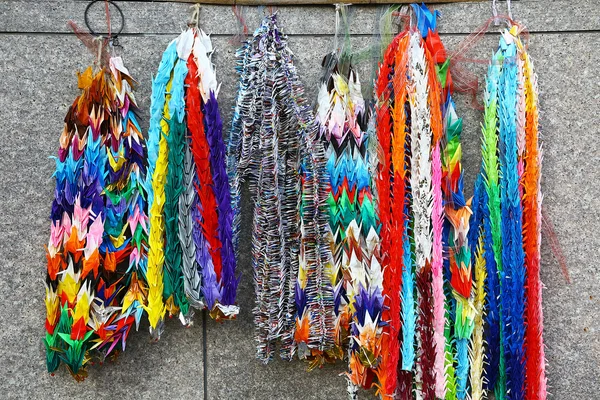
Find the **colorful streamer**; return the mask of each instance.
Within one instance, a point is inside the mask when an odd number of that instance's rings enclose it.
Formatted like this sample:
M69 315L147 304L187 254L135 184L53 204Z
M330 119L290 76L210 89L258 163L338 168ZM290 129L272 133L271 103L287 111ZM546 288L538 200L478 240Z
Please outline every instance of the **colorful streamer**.
M368 111L362 96L360 80L351 63L350 50L346 44L341 51L334 51L324 58L325 74L321 82L318 99L316 119L320 128L320 137L326 149L327 169L329 178L328 193L329 227L332 234L328 237L330 246L333 250L333 271L329 284L334 290L334 318L333 322L334 342L333 355L342 359L344 348L348 348L349 366L349 391L354 394L359 387L370 387L375 370L379 368L383 319L383 274L379 258L379 222L374 208L373 185L370 174L375 165L369 147L374 138L374 126L367 130ZM341 13L346 26L346 7L341 7Z
M155 171L147 180L147 189L150 194L151 268L155 277L151 290L155 297L156 307L149 309L151 331L159 337L162 318L166 312L179 318L183 324L189 325L194 309L208 308L211 316L217 319L235 318L239 310L235 300L238 280L235 276L235 258L233 249L232 226L233 218L225 161L225 147L222 137L222 123L217 102L219 88L211 58L214 51L209 37L200 29L193 27L184 32L167 47L153 83L149 148L150 171Z
M236 261L239 249L243 184L248 183L253 213L251 255L256 296L254 315L258 359L267 364L278 348L282 359L307 359L309 370L337 360L347 360L348 398L357 400L360 389L373 389L381 399L484 399L493 393L496 399L547 399L540 272L541 214L541 148L539 136L537 78L522 38L523 27L509 20L487 70L482 131L482 161L472 199L464 198L461 136L462 124L453 101L454 85L450 71L456 56L447 54L437 29L437 12L413 4L411 23L388 41L377 71L372 108L365 99L347 34L343 45L325 56L315 109L308 106L286 37L278 28L276 14L265 17L256 31L236 52L239 83L227 149L222 136L223 124L217 100L220 88L211 59L214 51L210 38L194 22L167 46L153 81L148 139L142 136L133 90L134 83L121 58L109 56L105 45L75 31L90 48L97 45L98 65L77 75L80 93L66 114L54 175L56 182L47 255L45 346L47 369L54 373L62 362L77 380L85 379L91 357L105 358L125 350L127 337L146 312L152 338L159 340L167 313L189 326L195 310L206 309L214 319L232 319L238 315ZM336 27L349 31L346 6L337 6Z
M311 347L319 351L330 349L334 342L331 330L325 326L332 324L333 290L322 281L328 278L325 271L331 270L332 255L326 239L328 232L325 205L327 193L326 159L322 145L318 140L318 127L304 97L304 89L297 75L292 54L287 45L287 37L277 28L277 18L275 14L263 18L261 25L236 53L240 80L228 148L228 173L231 185L231 199L234 212L234 244L237 249L240 227L241 184L247 179L253 199L252 256L256 294L255 320L258 358L267 363L273 356L277 342L281 343L280 354L283 359L291 359L298 348L302 358L312 353ZM313 315L321 320L322 325L311 331L309 319Z
M489 364L482 373L478 368L478 376L471 376L474 383L473 398L484 398L486 390L493 390L497 399L545 399L547 395L543 346L541 298L541 283L539 279L539 252L541 225L540 163L541 158L538 134L537 85L530 58L520 39L521 26L514 25L502 33L498 50L494 55L488 70L485 104L485 122L483 126L483 164L478 186L485 186L485 190L475 188L480 193L474 208L483 215L474 224L480 224L476 259L485 263L487 278L485 284L487 301L484 307L486 315L487 343L486 357ZM483 387L481 373L487 382L487 387ZM484 365L478 360L476 365Z
M443 395L445 389L444 376L445 342L444 331L445 321L442 265L443 261L442 236L443 216L441 143L443 132L441 90L436 74L434 58L425 36L417 29L411 29L401 33L393 39L385 52L376 83L377 107L377 134L381 151L377 189L381 228L381 249L384 271L384 320L389 323L385 326L382 354L390 354L389 358L383 357L383 366L378 373L378 379L386 385L380 389L381 398L411 398L415 389L424 399ZM431 15L427 9L416 8L418 21Z
M46 307L47 311L45 344L48 371L53 372L63 363L78 381L87 377L86 367L95 349L101 359L125 349L127 338L134 324L138 326L147 302L147 259L148 219L146 215L146 196L143 184L146 172L146 147L137 118L138 111L132 92L134 82L120 57L105 58L109 61L95 71L90 67L78 75L78 85L81 92L69 109L61 137L54 176L56 180L55 198L51 210L51 234L47 249Z

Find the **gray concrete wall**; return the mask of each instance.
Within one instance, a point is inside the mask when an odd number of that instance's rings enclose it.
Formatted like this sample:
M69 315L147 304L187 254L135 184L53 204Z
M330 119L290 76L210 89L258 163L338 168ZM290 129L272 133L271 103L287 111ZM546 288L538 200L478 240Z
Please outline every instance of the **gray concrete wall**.
M53 377L46 373L42 340L45 314L43 281L45 266L44 247L49 235L48 215L53 191L53 162L48 157L55 154L65 112L77 93L75 72L89 64L93 59L65 25L67 18L82 23L86 1L0 1L0 120L3 126L0 153L0 398L147 399L162 398L199 399L206 389L209 399L345 399L344 366L340 364L308 373L301 362L288 363L276 360L266 367L255 361L252 324L253 289L248 245L244 245L238 266L243 275L238 299L242 310L238 320L221 324L208 320L204 336L201 316L197 316L195 326L184 330L177 321L169 321L163 340L150 344L146 325L130 337L127 351L109 365L90 367L90 378L78 384L63 370ZM600 85L598 75L600 40L600 14L596 0L522 0L513 4L514 15L530 28L530 49L539 75L542 132L544 139L543 187L547 212L554 224L569 267L573 284L567 285L547 241L543 239L543 278L549 386L553 399L596 399L600 390L600 229L600 144ZM136 97L144 112L143 128L147 128L151 76L168 42L180 32L188 15L188 5L161 2L119 1L127 20L121 41L125 63L140 83ZM315 97L321 58L331 48L334 19L333 7L280 7L280 25L288 34L309 97ZM234 45L229 42L237 27L229 7L205 6L201 12L201 24L207 32L212 32L217 51L215 58L222 87L220 101L226 126L231 118L236 79L233 69ZM444 41L450 49L490 16L489 2L437 6L444 13L439 27ZM479 165L479 128L481 113L468 106L465 98L458 97L458 112L465 117L464 145L467 180L471 183ZM370 45L377 9L373 7L355 8L351 36L356 50ZM477 47L473 57L486 58L495 47L498 37L489 34ZM255 8L250 10L248 24L252 31L260 20ZM365 79L371 75L371 64L367 62L359 65ZM202 365L205 344L207 364Z

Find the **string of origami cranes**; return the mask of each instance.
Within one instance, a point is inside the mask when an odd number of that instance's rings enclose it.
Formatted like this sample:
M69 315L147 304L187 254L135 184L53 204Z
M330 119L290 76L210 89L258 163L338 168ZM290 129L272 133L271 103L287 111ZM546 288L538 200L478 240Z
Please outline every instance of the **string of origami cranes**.
M251 255L256 299L253 309L258 358L267 363L278 349L281 359L306 359L310 369L338 360L347 361L348 398L358 398L358 388L374 388L381 399L483 399L493 392L496 399L543 399L547 398L540 281L541 169L536 76L518 23L504 17L498 47L489 63L485 84L481 149L482 161L472 199L464 198L461 153L462 123L453 100L452 55L444 48L436 26L437 13L415 4L399 34L382 33L382 51L371 100L365 98L348 39L325 56L315 107L308 102L285 35L279 29L276 14L268 15L236 52L237 98L226 144L218 101L220 85L211 58L215 51L208 35L194 22L167 46L152 82L149 131L144 136L133 91L135 83L121 57L114 55L108 44L80 31L75 31L97 56L97 63L78 75L79 95L68 109L57 155L47 259L45 344L47 367L51 373L63 363L77 380L85 378L90 360L125 351L128 335L147 317L152 338L160 339L166 315L177 317L184 326L190 324L195 310L207 310L214 319L234 319L240 310L235 298L240 275L235 266L239 245L243 185L247 183L252 211ZM346 7L336 7L336 21L347 28Z

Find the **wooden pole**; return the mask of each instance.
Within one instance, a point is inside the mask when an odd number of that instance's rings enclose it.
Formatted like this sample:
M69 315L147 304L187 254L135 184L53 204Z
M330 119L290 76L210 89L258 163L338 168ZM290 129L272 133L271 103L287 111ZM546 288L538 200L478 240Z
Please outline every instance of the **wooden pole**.
M257 6L264 5L294 6L311 5L332 5L344 1L336 0L166 0L171 2L192 3L197 3L213 5L253 5ZM384 0L353 0L344 3L359 5L372 4L405 4L414 3L416 0L398 0L394 1ZM425 2L431 4L438 3L451 3L484 1L482 0L428 0Z

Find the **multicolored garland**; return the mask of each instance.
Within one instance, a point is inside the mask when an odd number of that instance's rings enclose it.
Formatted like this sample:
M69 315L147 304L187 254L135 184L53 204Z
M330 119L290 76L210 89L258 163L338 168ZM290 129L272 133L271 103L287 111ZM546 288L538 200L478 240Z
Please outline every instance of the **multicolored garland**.
M433 281L435 297L434 308L436 327L436 397L441 398L453 398L464 399L467 394L467 384L469 373L469 344L474 325L475 312L472 286L471 249L468 242L471 213L471 200L466 200L463 193L462 149L461 144L462 120L457 115L452 97L453 85L450 73L450 60L440 39L436 24L437 12L431 12L424 6L413 5L417 20L417 25L425 40L431 56L430 63L435 65L439 87L434 92L437 97L441 96L441 120L445 136L442 142L444 146L441 157L442 171L439 196L443 198L444 216L443 231L440 232L444 247L443 268L441 264L435 270ZM434 149L433 160L437 160L439 149Z
M333 344L332 332L322 325L311 329L307 318L321 318L323 324L327 324L333 307L333 291L324 284L325 274L332 262L332 255L327 241L328 229L325 206L328 192L325 154L318 136L318 127L304 96L304 90L296 71L286 37L277 27L277 18L274 14L264 18L261 25L237 52L237 69L240 79L228 150L228 171L231 187L234 218L235 248L239 239L241 186L244 179L248 180L254 203L252 254L256 294L254 317L257 330L257 357L266 363L272 358L277 341L281 342L280 356L285 359L292 359L298 345L302 357L310 354L309 346L323 351Z
M138 111L132 91L134 82L120 57L107 58L96 72L90 67L78 76L78 85L81 93L68 110L56 160L56 189L50 217L52 222L47 254L48 266L46 284L46 357L48 370L53 373L63 361L77 381L87 377L86 366L90 359L92 350L98 350L102 359L126 347L126 340L133 325L138 325L147 302L147 255L148 223L144 183L146 171L146 147L136 115Z
M545 399L547 395L543 338L543 320L541 302L541 283L539 279L540 255L541 208L540 176L541 152L538 131L538 118L537 81L530 58L520 38L521 28L515 25L502 33L498 50L494 55L488 70L485 100L485 113L482 150L483 160L481 173L476 186L473 224L478 227L478 246L476 250L476 279L479 293L479 281L485 280L488 301L484 305L477 295L477 306L486 316L485 321L476 318L476 331L485 329L488 333L484 343L476 334L477 339L473 344L474 363L479 368L471 375L473 398L484 398L486 390L493 390L497 399ZM485 351L487 367L482 363ZM486 272L478 272L485 265ZM488 349L482 350L485 342Z
M62 360L77 379L84 379L91 350L100 350L102 359L117 350L124 350L127 337L134 323L138 326L143 312L147 312L153 337L158 338L162 332L164 314L176 315L187 325L195 309L207 307L214 318L233 318L239 312L235 300L237 283L232 237L233 216L225 164L225 147L222 137L222 125L217 103L218 85L210 58L213 51L209 37L196 28L190 28L173 41L166 50L153 85L150 128L147 147L136 117L137 109L132 92L133 80L119 57L108 58L105 43L93 41L75 28L77 34L87 43L100 43L99 57L102 67L96 74L89 68L79 76L79 86L82 91L67 114L56 164L56 190L51 215L51 236L47 250L48 268L46 295L47 314L46 327L47 362L49 371L55 371Z
M464 197L461 145L462 120L456 116L450 62L436 27L436 13L413 4L415 24L395 36L384 53L375 85L376 108L371 114L362 96L360 82L347 47L326 55L315 118L307 104L285 36L278 30L276 14L268 16L237 52L240 79L234 117L226 156L217 98L219 87L211 60L213 49L210 38L193 24L167 47L152 85L151 119L147 145L140 131L132 89L134 83L120 57L109 58L103 43L99 53L100 69L94 73L91 67L79 76L80 94L68 111L56 161L56 191L52 207L46 290L46 354L48 370L53 373L63 361L75 379L83 379L94 349L104 358L124 348L131 328L147 311L152 337L160 338L166 312L189 325L194 309L207 308L215 319L237 316L235 263L240 231L241 184L248 179L254 207L252 253L256 294L257 358L269 362L279 341L282 359L309 359L311 368L348 356L348 395L355 400L359 388L376 387L380 398L483 399L492 390L497 399L543 399L547 398L540 279L541 204L537 80L517 24L504 31L487 73L482 141L482 167L475 186L473 203Z
M193 308L200 309L206 307L214 318L234 318L240 310L235 302L238 281L235 275L236 262L233 248L232 229L233 215L225 163L225 147L222 137L222 123L217 102L219 87L211 60L213 49L209 36L196 27L191 27L170 43L163 55L158 72L153 82L150 129L148 143L149 173L146 181L150 210L149 275L153 278L149 281L151 301L147 307L151 333L159 338L164 314L177 315L183 324L190 324Z
M436 68L430 46L423 38L428 36L413 28L400 33L388 47L379 71L376 87L377 107L377 134L381 150L379 174L377 178L377 192L379 196L379 212L382 224L382 256L384 269L385 321L390 323L384 327L383 354L389 354L383 361L378 377L381 385L378 391L383 398L391 398L396 395L406 399L412 396L414 379L416 389L424 399L435 398L436 394L444 391L443 368L443 354L444 301L442 267L442 229L443 219L441 141L443 136L441 91L436 75ZM425 15L417 13L418 22Z
M367 130L368 111L362 96L359 77L351 64L350 49L346 46L340 51L334 51L326 56L323 63L325 72L321 84L318 97L316 118L320 128L320 136L326 149L327 167L329 178L328 201L330 235L328 240L334 256L332 272L326 271L330 279L326 284L333 289L334 310L332 322L334 345L331 358L343 358L344 349L348 347L349 367L349 391L355 395L358 387L370 387L380 356L383 321L383 274L379 259L379 223L374 206L372 172L376 158L374 131L374 124ZM338 19L340 10L346 24L346 7L338 7Z

